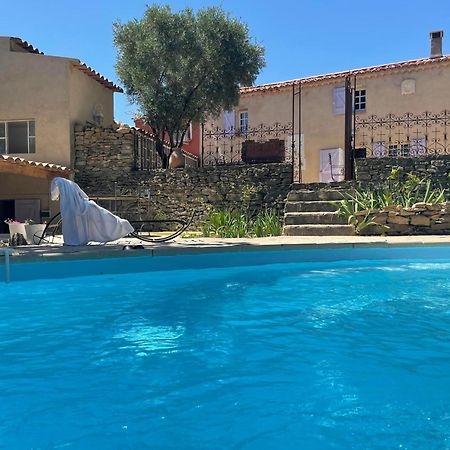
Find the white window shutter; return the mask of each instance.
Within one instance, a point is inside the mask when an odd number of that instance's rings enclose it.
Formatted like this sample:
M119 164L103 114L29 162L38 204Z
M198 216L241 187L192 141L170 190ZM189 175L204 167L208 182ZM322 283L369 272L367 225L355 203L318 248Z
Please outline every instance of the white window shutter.
M345 87L335 87L333 90L333 110L334 114L344 114L345 112Z
M425 138L420 138L418 139L412 139L411 141L410 152L410 156L413 157L423 155L427 154L426 153L426 142Z
M376 141L378 142L374 142L372 148L372 157L383 157L387 156L387 154L385 144L383 141Z
M224 131L228 134L234 133L235 129L235 114L234 110L230 110L232 111L224 111L223 116L223 127Z
M298 158L298 154L299 144L300 142L300 148L301 152L300 156L301 160L302 169L305 169L306 163L305 159L304 142L304 134L302 133L301 135L297 134L294 135L294 152L295 158ZM286 160L292 160L292 135L287 135L285 140L285 144Z

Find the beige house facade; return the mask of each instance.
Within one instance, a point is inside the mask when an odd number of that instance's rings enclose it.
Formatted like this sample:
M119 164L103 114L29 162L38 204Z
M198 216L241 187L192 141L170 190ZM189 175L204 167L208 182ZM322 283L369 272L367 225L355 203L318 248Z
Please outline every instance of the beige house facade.
M446 128L450 123L450 57L438 53L426 58L274 83L242 88L239 105L232 112L228 112L206 125L207 129L217 129L229 139L232 132L244 139L264 140L275 139L284 140L285 160L292 160L292 138L294 138L294 162L301 167L301 182L329 182L343 179L345 135L345 82L349 77L353 91L353 121L354 148L359 149L359 156L372 157L395 156L414 156L431 151L441 153L448 150ZM301 146L301 159L297 152ZM216 151L221 152L220 142Z
M74 162L74 125L97 124L108 128L114 125L114 93L123 90L77 59L72 58L46 55L20 38L10 37L0 37L0 154L4 160L8 160L8 172L5 163L0 166L0 221L18 214L16 210L20 209L20 216L27 216L26 208L14 208L14 204L31 205L35 201L29 212L37 220L50 214L49 185L52 177L57 173L67 175ZM22 160L28 161L54 164L53 168L61 168L60 172L51 169L45 164L40 166L38 176L29 170L25 174ZM18 163L17 175L11 168L16 157ZM47 170L50 177L41 175Z

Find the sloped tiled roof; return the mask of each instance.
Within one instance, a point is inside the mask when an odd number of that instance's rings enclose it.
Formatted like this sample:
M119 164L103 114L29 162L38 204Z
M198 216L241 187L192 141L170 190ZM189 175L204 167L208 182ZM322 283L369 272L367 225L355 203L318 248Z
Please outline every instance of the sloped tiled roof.
M30 44L28 42L16 37L12 37L11 39L16 45L20 47L24 50L30 53L39 54L43 55L45 54L38 49L34 47Z
M189 151L182 148L182 150L181 148L182 153L191 158L197 160L199 159L199 155L197 155Z
M122 88L106 78L84 63L77 59L71 59L75 67L94 79L101 84L107 88L115 92L123 93L124 92Z
M4 167L14 167L37 168L40 170L45 171L51 174L63 176L68 176L72 171L67 167L55 164L49 163L39 162L27 160L23 158L13 156L5 155L0 155L0 173L3 166Z
M75 58L67 58L72 62L73 66L92 78L107 88L115 92L123 93L123 89L97 72L86 64ZM20 47L24 50L30 53L43 55L45 54L30 44L28 42L16 37L12 37L11 39L16 45Z
M328 74L313 76L278 82L246 87L241 87L240 94L262 93L270 91L276 91L288 87L292 87L293 84L312 85L318 83L331 81L349 76L375 74L390 71L409 70L417 68L423 68L441 63L450 63L450 54L445 56L433 58L424 58L401 62L385 64L381 65L338 72Z

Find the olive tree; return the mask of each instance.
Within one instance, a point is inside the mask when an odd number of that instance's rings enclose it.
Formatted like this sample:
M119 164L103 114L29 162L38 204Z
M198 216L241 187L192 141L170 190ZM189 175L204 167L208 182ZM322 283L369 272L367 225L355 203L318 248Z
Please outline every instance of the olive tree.
M189 8L174 13L169 6L155 6L148 7L142 19L136 19L124 24L117 22L113 25L114 39L118 52L116 68L119 77L131 102L139 106L139 113L155 134L157 150L166 166L169 158L163 152L163 140L170 140L170 152L182 144L185 134L191 122L203 122L206 118L217 115L223 110L229 110L238 103L240 85L252 85L264 64L264 48L256 43L252 43L247 26L217 7L202 9L196 12Z

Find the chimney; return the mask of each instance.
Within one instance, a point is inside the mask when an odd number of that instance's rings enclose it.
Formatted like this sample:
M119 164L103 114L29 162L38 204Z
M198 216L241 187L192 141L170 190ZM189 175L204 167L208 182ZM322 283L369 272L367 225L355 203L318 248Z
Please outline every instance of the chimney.
M442 57L442 40L444 32L441 30L437 30L439 31L433 31L430 33L431 47L431 51L430 58L435 58Z

